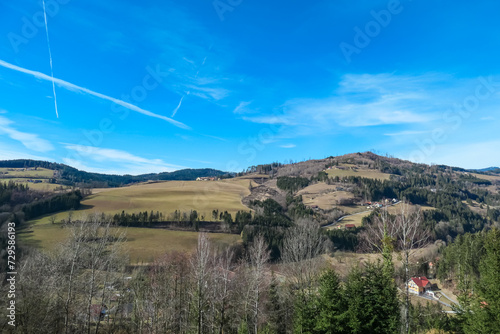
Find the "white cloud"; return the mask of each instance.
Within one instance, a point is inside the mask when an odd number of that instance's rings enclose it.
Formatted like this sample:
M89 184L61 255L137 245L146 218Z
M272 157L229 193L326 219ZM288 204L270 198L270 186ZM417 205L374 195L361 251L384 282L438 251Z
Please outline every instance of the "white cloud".
M283 144L285 145L280 145L281 148L285 148L290 149L290 148L294 148L297 146L294 144Z
M106 174L119 175L136 175L154 173L165 172L172 171L172 169L166 169L160 166L155 165L141 164L133 164L121 163L117 165L112 166L108 163L104 165L94 166L94 164L88 164L88 161L83 161L75 159L69 158L62 158L63 163L78 169L89 172Z
M388 136L408 136L422 134L430 132L428 131L398 131L400 132L390 133L386 133L383 135Z
M89 172L104 173L108 173L108 172L101 169L96 168L85 165L82 161L70 158L63 158L62 160L64 164L68 165L77 169Z
M295 125L302 124L299 122L294 122L290 116L285 115L281 115L279 116L265 116L247 117L243 117L243 119L251 122L263 124L267 124L274 125L278 124L283 125Z
M166 163L160 159L149 159L134 155L125 151L113 149L63 143L66 149L77 152L79 159L69 158L62 159L67 163L80 169L102 173L121 174L131 174L135 175L139 174L156 172L165 172L177 170L186 167ZM102 167L95 167L96 164ZM91 166L90 161L94 162Z
M88 157L96 161L122 161L136 163L150 164L159 166L178 167L182 166L178 166L164 163L161 159L148 159L137 156L125 151L113 149L95 147L91 146L80 145L70 144L64 144L66 149L73 150L86 157Z
M26 74L31 75L39 79L52 82L53 80L55 84L61 87L65 88L69 90L87 94L97 97L101 99L107 100L124 107L130 110L135 111L148 116L164 120L180 128L186 129L190 129L190 127L182 123L162 115L156 114L150 111L143 109L132 104L88 89L68 82L60 79L55 78L53 79L51 77L40 72L29 70L6 62L0 59L0 66L19 72Z
M426 150L420 150L417 154L413 153L407 159L411 160L416 158L421 162L429 164L433 163L459 167L470 169L478 169L493 166L500 166L500 157L498 154L498 149L500 146L500 141L496 140L491 141L462 144L458 143L426 146Z
M190 89L191 94L208 100L220 100L224 98L229 95L229 91L226 89L218 87L204 87L201 85L186 85L187 88Z
M53 145L48 141L39 137L37 134L28 133L20 131L11 126L14 122L4 117L0 116L0 134L2 133L8 135L12 139L20 142L27 148L34 151L41 152L45 152L54 150Z
M399 126L407 124L425 126L427 129L437 122L441 120L444 113L455 105L462 103L468 96L473 95L479 82L477 78L459 80L443 74L407 75L385 74L350 74L343 76L337 87L330 96L321 98L302 98L287 100L281 107L281 112L273 115L263 114L242 118L255 123L286 125L284 129L290 136L309 135L323 133L332 133L341 129L361 127L393 125ZM493 98L487 102L481 104L482 110L499 101ZM413 134L409 132L402 134Z
M251 101L242 101L233 111L234 114L240 114L246 112L246 107L251 104Z
M21 152L13 147L9 145L5 145L4 143L0 143L0 160L4 160L25 159L39 160L46 161L53 161L54 159L44 156L35 155L27 153Z

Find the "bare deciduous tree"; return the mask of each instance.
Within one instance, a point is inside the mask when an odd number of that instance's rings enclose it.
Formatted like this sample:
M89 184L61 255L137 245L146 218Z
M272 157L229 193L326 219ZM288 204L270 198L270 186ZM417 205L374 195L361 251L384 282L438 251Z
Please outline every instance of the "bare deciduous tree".
M234 253L230 248L226 248L217 256L216 263L216 272L214 278L214 283L213 290L215 311L214 314L218 328L217 330L220 334L224 333L224 329L227 327L229 306L231 301L232 276L234 276L232 261L233 261Z
M252 318L254 333L257 334L260 322L261 308L263 307L261 298L262 291L265 289L264 284L266 266L270 259L270 251L267 244L261 235L254 239L253 245L249 248L249 260L251 267L251 278L249 287L251 292L250 293L253 317Z
M109 302L110 290L105 286L111 286L123 272L123 266L126 261L119 246L121 239L108 223L102 222L97 215L73 221L67 228L69 232L69 239L48 255L34 252L26 256L20 265L19 275L20 289L21 293L19 302L20 318L24 318L23 324L20 330L26 332L51 333L55 332L66 333L88 333L92 331L99 332L100 317L98 313L96 318L92 304L100 302L99 306Z
M194 255L192 256L191 261L192 272L194 280L195 288L192 294L194 307L196 311L196 322L197 334L208 332L204 329L210 325L206 321L208 318L206 313L209 306L209 282L211 277L213 256L211 246L208 237L205 233L199 233L197 248Z
M318 223L308 219L299 219L292 228L287 231L283 244L282 255L282 259L285 264L289 264L284 267L290 279L294 280L300 289L304 289L312 283L322 265L323 261L318 257L326 251L328 242L326 237L322 232Z

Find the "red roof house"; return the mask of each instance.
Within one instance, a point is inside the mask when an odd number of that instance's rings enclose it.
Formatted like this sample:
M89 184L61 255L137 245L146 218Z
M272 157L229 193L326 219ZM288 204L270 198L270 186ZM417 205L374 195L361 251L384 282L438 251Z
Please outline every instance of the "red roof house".
M416 294L420 294L425 292L426 290L431 288L431 284L427 278L425 277L412 277L408 282L409 291Z

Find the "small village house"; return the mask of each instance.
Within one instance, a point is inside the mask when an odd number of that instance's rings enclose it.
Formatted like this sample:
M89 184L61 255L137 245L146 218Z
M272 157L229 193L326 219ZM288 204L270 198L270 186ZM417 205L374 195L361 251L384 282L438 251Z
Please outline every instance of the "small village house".
M217 179L214 177L197 177L196 181L214 181Z
M413 293L419 295L425 293L426 291L431 289L431 284L428 279L424 276L425 277L412 277L408 282L408 286L410 293Z

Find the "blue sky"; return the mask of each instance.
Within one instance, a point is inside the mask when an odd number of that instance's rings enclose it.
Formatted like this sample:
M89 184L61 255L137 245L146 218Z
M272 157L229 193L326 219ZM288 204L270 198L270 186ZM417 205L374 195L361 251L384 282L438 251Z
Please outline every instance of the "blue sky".
M41 1L16 0L0 2L0 159L29 158L61 162L89 171L132 174L167 171L183 168L213 168L236 171L261 163L295 161L369 150L419 162L446 164L470 168L500 166L500 71L498 59L500 47L498 16L500 5L497 1L483 1L473 6L467 1L392 0L388 1L309 1L211 0L205 1L45 0L59 118L56 114L48 49Z

